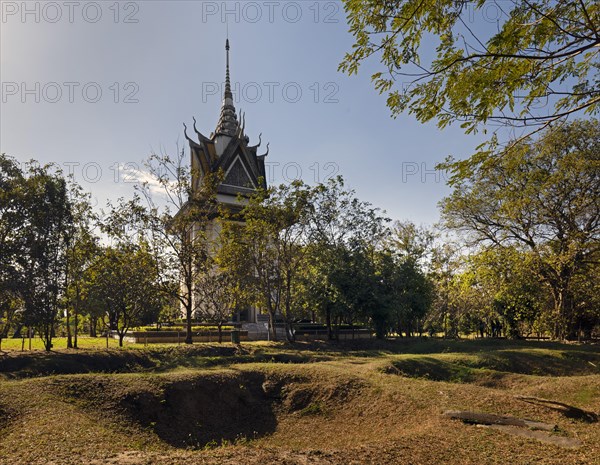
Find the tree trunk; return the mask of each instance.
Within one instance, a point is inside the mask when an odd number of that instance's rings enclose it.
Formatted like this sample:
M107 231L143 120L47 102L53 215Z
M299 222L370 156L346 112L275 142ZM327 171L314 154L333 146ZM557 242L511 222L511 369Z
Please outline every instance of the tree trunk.
M123 347L123 341L125 333L126 332L118 332L119 340L119 347Z
M73 348L73 344L71 331L70 322L70 312L67 304L66 311L66 319L67 339L67 348L71 349Z
M570 306L570 301L568 297L568 290L566 286L561 286L553 292L555 320L554 323L554 331L553 338L560 340L564 340L575 335L572 326L572 314Z
M272 341L277 341L277 336L275 324L275 312L271 310L269 310L269 329L271 332L271 337Z
M79 313L78 311L80 299L80 293L79 286L76 286L76 296L74 308L74 337L73 346L76 350L78 347L78 319Z
M76 350L78 347L78 313L77 308L75 308L74 315L74 324L75 322L74 331L74 337L73 346Z
M8 338L10 328L10 324L6 324L3 329L0 333L0 338Z
M52 347L53 347L52 340L52 328L48 328L47 325L44 329L43 337L42 337L45 349L47 352L51 351Z
M222 342L222 325L219 324L218 327L218 341L220 345Z
M397 321L397 326L396 331L399 338L403 338L402 329L402 325L400 320Z
M295 342L295 336L293 332L293 325L287 321L285 323L286 338L288 342L293 343Z
M326 323L328 335L328 340L333 340L334 336L332 327L331 310L328 304L326 307Z
M187 344L191 344L193 343L192 334L192 305L191 296L186 307L186 334L185 343Z
M91 316L90 319L90 337L97 337L97 317L93 316Z

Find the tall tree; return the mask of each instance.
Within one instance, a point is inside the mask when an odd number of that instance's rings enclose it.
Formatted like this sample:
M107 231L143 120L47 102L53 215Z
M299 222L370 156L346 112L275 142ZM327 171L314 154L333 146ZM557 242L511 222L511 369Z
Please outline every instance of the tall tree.
M222 343L222 329L223 325L232 320L235 311L246 303L246 294L242 288L235 272L231 271L234 267L228 268L220 268L210 255L207 259L209 263L203 264L202 269L196 276L195 287L195 297L198 302L196 309L196 315L204 321L211 323L217 326L218 332L218 342Z
M94 273L90 291L105 307L110 325L110 329L116 329L119 339L119 345L122 346L124 337L128 330L132 327L153 322L156 320L164 302L163 296L158 287L157 267L153 256L145 243L137 245L131 244L121 244L115 247L106 247L93 265Z
M90 195L83 192L80 186L72 182L70 186L70 197L72 205L73 223L68 239L66 253L66 264L65 285L66 289L65 298L65 316L67 332L67 348L78 348L78 327L83 308L85 282L87 269L92 263L99 250L98 239L94 234L93 229L97 219L90 202ZM71 315L74 319L73 332L71 328Z
M423 226L418 226L409 221L396 221L391 228L390 234L387 240L388 247L392 249L395 253L405 259L408 259L421 265L426 265L430 260L434 242L436 236L433 231Z
M193 290L198 273L203 272L202 265L206 263L208 255L213 247L210 228L211 221L217 215L216 188L222 177L222 173L209 174L205 175L199 189L192 190L192 174L185 153L182 149L174 156L167 154L152 154L146 162L146 179L138 187L142 197L136 196L130 202L123 202L113 209L107 227L118 234L122 234L129 230L129 234L142 235L150 245L156 257L160 272L161 288L168 298L179 300L186 322L186 343L192 344L192 322L197 304ZM180 286L173 286L173 282L179 282Z
M401 335L403 330L409 338L415 333L422 333L424 320L431 307L433 299L433 284L414 258L395 256L393 259L391 273L389 277L390 293L392 300L391 311L397 334Z
M26 193L25 186L25 175L16 160L0 153L0 321L0 338L7 337L10 330L16 321L23 281L22 276L22 260L25 255L26 251L23 233L23 225L26 214L23 198Z
M388 95L387 103L394 116L407 110L422 122L436 119L440 128L458 120L468 133L486 123L516 126L544 125L579 112L594 114L600 109L600 82L598 78L600 46L600 6L594 0L509 0L504 2L440 0L431 1L415 0L344 0L349 24L355 43L341 64L340 69L350 74L357 73L360 65L373 55L379 56L383 67L371 76L376 89Z
M290 341L294 340L293 324L298 315L299 306L294 301L295 289L298 284L300 271L306 262L306 245L311 241L310 217L312 210L312 189L298 180L291 184L260 191L250 199L242 213L245 221L243 242L252 263L257 293L255 303L267 309L269 316L269 326L273 340L276 340L275 319L278 314L283 317L286 330L286 338Z
M529 332L542 321L545 301L544 291L535 271L537 264L536 257L521 246L510 246L508 247L495 247L481 250L471 255L468 259L468 273L472 278L476 304L475 313L479 313L478 319L488 326L498 317L502 317L505 326L504 331L508 337L517 338L522 336Z
M574 122L546 133L535 143L522 142L511 147L497 156L476 158L460 162L449 161L445 166L452 171L451 183L454 192L442 202L443 217L447 226L469 234L473 242L500 247L514 244L526 247L535 258L536 265L533 270L551 290L554 302L554 336L558 338L572 337L574 332L572 281L590 265L600 246L600 132L600 123L595 120Z
M353 286L346 282L342 277L354 278L346 273L346 261L350 256L359 261L366 259L367 249L382 243L387 234L386 225L388 219L384 217L381 211L370 204L355 197L355 192L344 187L344 180L339 176L315 187L311 220L312 242L309 249L310 266L311 274L314 278L308 287L314 299L312 304L325 319L330 340L335 337L334 326L340 323L349 308L343 304L345 299L344 292L353 290Z
M72 234L73 224L72 205L66 181L60 172L55 172L51 166L42 166L31 163L24 187L26 193L23 198L26 214L25 221L22 227L22 236L27 250L22 258L23 268L23 287L22 294L24 305L24 320L27 325L37 329L44 343L45 348L48 352L53 346L52 341L65 289L66 263L66 251Z
M426 323L431 334L443 332L445 337L457 337L459 334L459 308L455 305L454 290L455 277L461 272L463 258L457 245L449 241L434 246L432 251L431 268L429 274L434 284L434 296L431 310L428 315Z

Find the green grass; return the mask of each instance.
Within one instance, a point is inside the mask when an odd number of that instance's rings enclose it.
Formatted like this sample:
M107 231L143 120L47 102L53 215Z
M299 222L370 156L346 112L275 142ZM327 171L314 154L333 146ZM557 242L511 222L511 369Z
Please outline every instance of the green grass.
M84 337L78 336L78 349L91 349L98 350L107 348L107 339L102 337L96 338L85 336ZM22 339L3 339L1 347L3 351L9 352L20 351L29 351L29 339L25 337L24 346ZM67 337L57 337L53 339L53 350L58 350L67 349ZM31 338L31 350L36 351L45 350L42 339L38 337ZM112 349L119 349L118 339L108 338L108 347ZM139 344L129 343L124 341L124 348L135 348L144 347L144 344Z

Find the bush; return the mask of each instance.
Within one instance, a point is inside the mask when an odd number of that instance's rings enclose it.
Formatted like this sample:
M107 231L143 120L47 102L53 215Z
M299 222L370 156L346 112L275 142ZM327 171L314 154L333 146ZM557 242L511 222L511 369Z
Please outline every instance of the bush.
M179 331L183 332L186 330L185 327L179 326L171 326L159 328L152 326L149 327L142 327L132 328L132 331L145 332L152 332ZM203 326L192 326L192 332L201 332L218 331L218 326L209 326L205 325ZM234 329L234 327L230 325L222 325L222 331L230 331Z

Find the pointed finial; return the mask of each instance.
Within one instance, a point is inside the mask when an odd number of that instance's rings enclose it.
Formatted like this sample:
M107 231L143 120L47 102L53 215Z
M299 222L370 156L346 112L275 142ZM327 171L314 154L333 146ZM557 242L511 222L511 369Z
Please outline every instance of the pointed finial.
M230 47L229 43L229 39L226 39L226 72L225 93L225 98L229 97L228 96L228 93L231 94L230 75L229 53Z
M217 125L216 134L219 135L219 134L231 136L235 136L237 130L239 125L233 102L233 96L231 90L229 59L229 51L230 47L229 40L227 37L226 42L226 69L225 86L223 102L221 110L221 114Z

